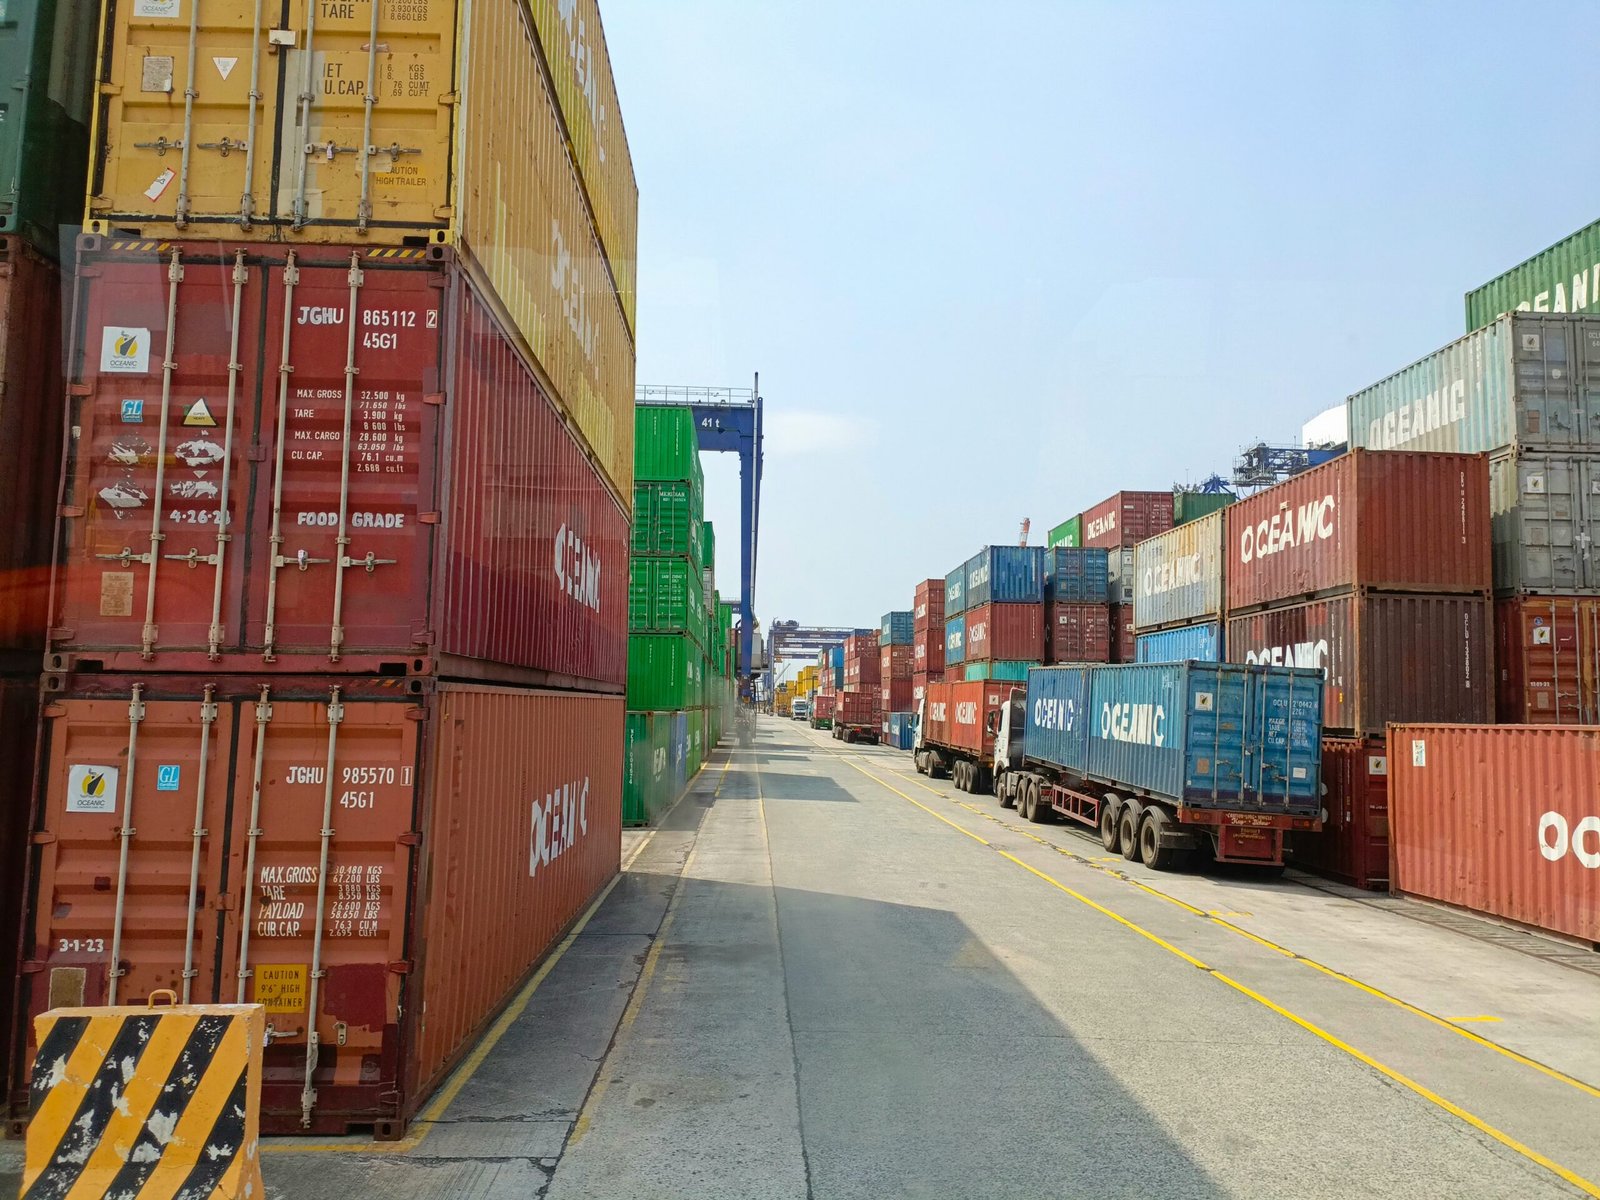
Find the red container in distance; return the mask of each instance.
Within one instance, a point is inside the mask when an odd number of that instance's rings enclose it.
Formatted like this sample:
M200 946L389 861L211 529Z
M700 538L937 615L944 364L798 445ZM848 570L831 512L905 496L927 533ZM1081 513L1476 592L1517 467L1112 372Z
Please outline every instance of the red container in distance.
M626 675L629 519L450 248L397 249L198 243L132 243L86 238L80 270L69 421L79 433L67 462L47 666L51 671L359 672L492 678L496 681L621 689Z
M812 715L815 720L832 719L835 706L835 692L817 692L812 698Z
M905 680L909 680L913 672L915 657L914 644L895 644L882 647L879 652L879 678L881 682Z
M1600 941L1600 729L1589 727L1396 725L1389 730L1389 791L1394 891L1455 905L1570 937L1591 945Z
M1113 638L1111 662L1122 664L1131 664L1137 661L1135 628L1134 623L1134 605L1130 603L1108 606Z
M852 635L846 639L844 646L844 680L847 688L875 688L881 680L879 644L878 634L874 633L867 635Z
M945 582L943 578L925 580L917 584L914 592L913 615L913 627L915 631L942 630L945 621L944 608L944 594Z
M913 678L908 676L880 684L880 708L882 713L909 712L914 710L913 685Z
M1487 592L1492 584L1488 456L1356 450L1225 508L1225 605L1231 613L1359 588L1424 593Z
M1056 602L1050 606L1049 638L1047 648L1047 661L1051 663L1111 662L1111 608L1103 604Z
M874 686L869 690L848 690L836 693L834 719L836 725L843 724L859 727L868 727L876 734L882 717L881 696L879 687Z
M1325 673L1324 729L1333 732L1381 735L1389 722L1435 719L1457 722L1489 722L1493 719L1495 691L1491 666L1493 638L1489 601L1485 595L1417 595L1369 592L1356 593L1229 618L1224 649L1230 662L1321 668Z
M1600 597L1530 596L1496 601L1497 720L1508 724L1600 725Z
M624 700L619 696L484 687L414 679L336 680L306 676L204 677L169 675L91 677L72 695L51 697L45 724L45 780L28 910L18 1045L31 1039L31 1017L51 1007L143 1002L156 989L172 989L181 1001L261 1003L276 1031L266 1052L261 1125L268 1132L343 1134L360 1125L396 1136L619 866ZM119 869L119 830L130 826L124 872ZM321 1048L308 1050L307 1028L317 1030Z
M1389 857L1388 767L1384 738L1324 738L1322 760L1325 818L1321 832L1296 832L1289 834L1294 865L1363 889L1388 890L1390 869Z
M0 669L36 672L45 646L51 554L62 449L62 275L60 267L19 236L0 236L0 443L5 457L0 472Z
M927 628L918 628L914 630L912 647L913 651L913 674L942 674L944 669L945 627L941 616L939 623Z
M1174 520L1173 494L1169 491L1147 492L1123 491L1081 513L1083 546L1111 549L1128 547L1171 528Z
M924 709L924 740L932 744L966 751L976 755L988 756L993 750L997 723L988 719L1005 706L1013 689L1022 685L1012 681L992 681L932 682L928 683Z
M993 660L1043 662L1045 650L1045 605L1041 603L990 603L969 610L966 615L966 663Z

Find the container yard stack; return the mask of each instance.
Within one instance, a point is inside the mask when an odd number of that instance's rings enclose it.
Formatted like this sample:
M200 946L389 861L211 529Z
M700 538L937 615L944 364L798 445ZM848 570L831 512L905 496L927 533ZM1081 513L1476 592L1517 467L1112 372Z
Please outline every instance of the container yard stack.
M944 676L945 580L931 577L919 583L915 588L913 600L913 645L912 712L916 711L924 698L929 683L942 680Z
M262 1002L278 1031L267 1051L261 1120L269 1132L398 1134L503 1003L618 868L625 763L640 790L691 757L705 717L630 730L627 578L635 461L632 301L636 191L594 1L526 8L494 0L471 11L306 7L237 62L194 50L238 43L236 13L170 5L106 6L65 391L72 442L64 463L45 654L49 706L26 928L23 1018L50 1005L139 1001L160 987L197 1002ZM698 568L681 623L704 629L706 604ZM29 1052L30 1025L17 1021L12 1061Z
M1055 546L1044 551L1043 562L1047 621L1045 659L1046 663L1091 662L1110 662L1112 650L1111 608L1108 602L1108 552L1103 548L1079 548Z
M1131 663L1136 659L1133 556L1135 544L1165 531L1173 526L1174 494L1170 491L1122 491L1081 513L1082 545L1108 550L1108 601L1112 604L1111 620L1113 633L1112 662Z
M1600 557L1588 551L1600 529L1600 410L1593 399L1600 384L1600 317L1512 312L1349 399L1351 442L1369 446L1482 451L1489 453L1499 720L1512 723L1589 724L1600 722L1599 648L1594 639L1600 584Z
M894 714L914 713L914 610L900 610L884 614L879 633L880 659L880 703L886 722ZM889 732L889 724L884 725L885 732Z
M843 683L835 698L832 732L834 737L851 742L860 741L876 742L881 738L883 715L881 686L879 633L875 631L859 631L846 639L843 648Z
M1044 662L1046 639L1045 616L1044 550L1038 547L986 546L965 564L965 601L962 634L963 678L972 681L1025 679L1028 667Z
M1219 508L1142 541L1135 547L1132 575L1134 586L1133 620L1136 633L1136 656L1139 662L1223 661L1224 567L1224 513Z

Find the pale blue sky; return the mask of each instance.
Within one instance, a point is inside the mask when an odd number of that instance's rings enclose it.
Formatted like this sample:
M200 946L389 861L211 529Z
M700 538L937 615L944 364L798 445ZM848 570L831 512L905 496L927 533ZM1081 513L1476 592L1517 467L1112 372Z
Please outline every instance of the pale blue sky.
M915 581L945 572L987 542L1011 542L1027 516L1035 535L1120 488L1156 488L1229 470L1238 448L1255 440L1296 442L1304 419L1465 331L1461 293L1600 215L1600 153L1589 112L1600 6L1592 4L1241 4L601 1L640 191L639 382L745 384L760 369L769 418L757 608L760 619L871 626L886 609L909 607ZM725 596L736 592L737 476L732 458L707 459L708 511L720 530L718 575Z

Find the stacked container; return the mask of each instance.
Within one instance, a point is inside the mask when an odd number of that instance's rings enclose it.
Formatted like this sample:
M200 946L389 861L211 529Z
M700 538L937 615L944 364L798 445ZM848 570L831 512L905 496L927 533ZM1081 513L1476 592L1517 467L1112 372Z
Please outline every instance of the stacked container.
M1373 447L1488 452L1498 650L1498 714L1501 721L1551 724L1592 723L1599 719L1594 690L1596 651L1584 624L1588 601L1600 596L1600 559L1588 550L1600 532L1600 316L1512 311L1348 400L1351 444ZM1469 313L1513 296L1516 289L1512 280L1469 298Z
M928 683L944 679L945 580L931 577L919 583L915 588L913 607L913 638L912 711L918 710L926 694Z
M1133 621L1137 636L1136 657L1141 663L1185 660L1222 661L1224 598L1224 515L1220 508L1143 541L1135 547L1132 574L1134 588Z
M1082 545L1105 548L1108 552L1108 601L1112 604L1113 662L1128 663L1135 661L1134 624L1134 548L1138 542L1172 528L1174 517L1174 494L1169 491L1123 491L1115 494L1081 514Z
M849 725L855 730L857 738L866 737L876 739L880 736L884 714L879 633L862 631L847 637L842 649L843 683L836 696L834 721L836 730L840 725Z
M1108 578L1108 552L1102 548L1055 546L1044 551L1044 586L1046 609L1046 630L1045 661L1050 664L1076 662L1111 662L1111 609L1107 599Z
M705 581L654 545L635 615L625 602L634 470L632 296L636 191L594 0L526 7L494 0L470 10L305 5L272 28L229 11L164 4L106 5L66 385L68 428L45 651L50 704L22 976L26 1015L51 1005L141 1001L156 987L197 1002L258 1001L273 1024L261 1113L268 1132L398 1131L618 866L624 764L642 792L705 742L705 709L629 724L624 715L630 617L643 622L662 662L698 635L703 651L682 673L704 673ZM657 496L648 536L666 537L683 514ZM26 1054L30 1027L18 1021L12 1061Z
M886 613L882 619L879 637L880 655L880 702L886 721L894 714L906 714L914 711L913 682L915 663L914 610L902 610Z
M1027 667L1044 662L1046 639L1045 616L1044 551L1039 547L988 546L965 563L965 608L961 621L959 654L965 680L976 680L1025 678ZM946 663L952 665L951 637L946 638Z

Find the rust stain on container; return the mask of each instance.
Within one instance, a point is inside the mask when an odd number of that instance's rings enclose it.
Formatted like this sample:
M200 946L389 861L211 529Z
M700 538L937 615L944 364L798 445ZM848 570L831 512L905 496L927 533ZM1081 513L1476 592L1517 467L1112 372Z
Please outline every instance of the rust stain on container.
M1516 724L1589 725L1600 723L1600 597L1531 596L1497 601L1495 609L1498 680L1497 713L1499 722Z
M1475 910L1589 942L1600 942L1600 730L1592 728L1396 724L1389 729L1390 801L1395 890Z
M1291 832L1290 839L1295 865L1367 890L1387 890L1389 882L1388 762L1385 739L1377 738L1329 738L1323 740L1322 769L1325 818L1320 832Z
M309 676L217 681L209 693L196 681L163 675L134 687L126 677L100 677L85 693L54 702L49 717L39 862L30 890L24 1019L55 1004L141 1000L160 987L201 1002L260 1001L273 1025L263 1096L264 1129L337 1133L365 1125L395 1135L516 986L618 867L623 713L621 698L393 680L351 682L342 690ZM320 1041L310 1075L316 1102L302 1110L311 1029ZM119 870L119 847L126 836L127 871Z

